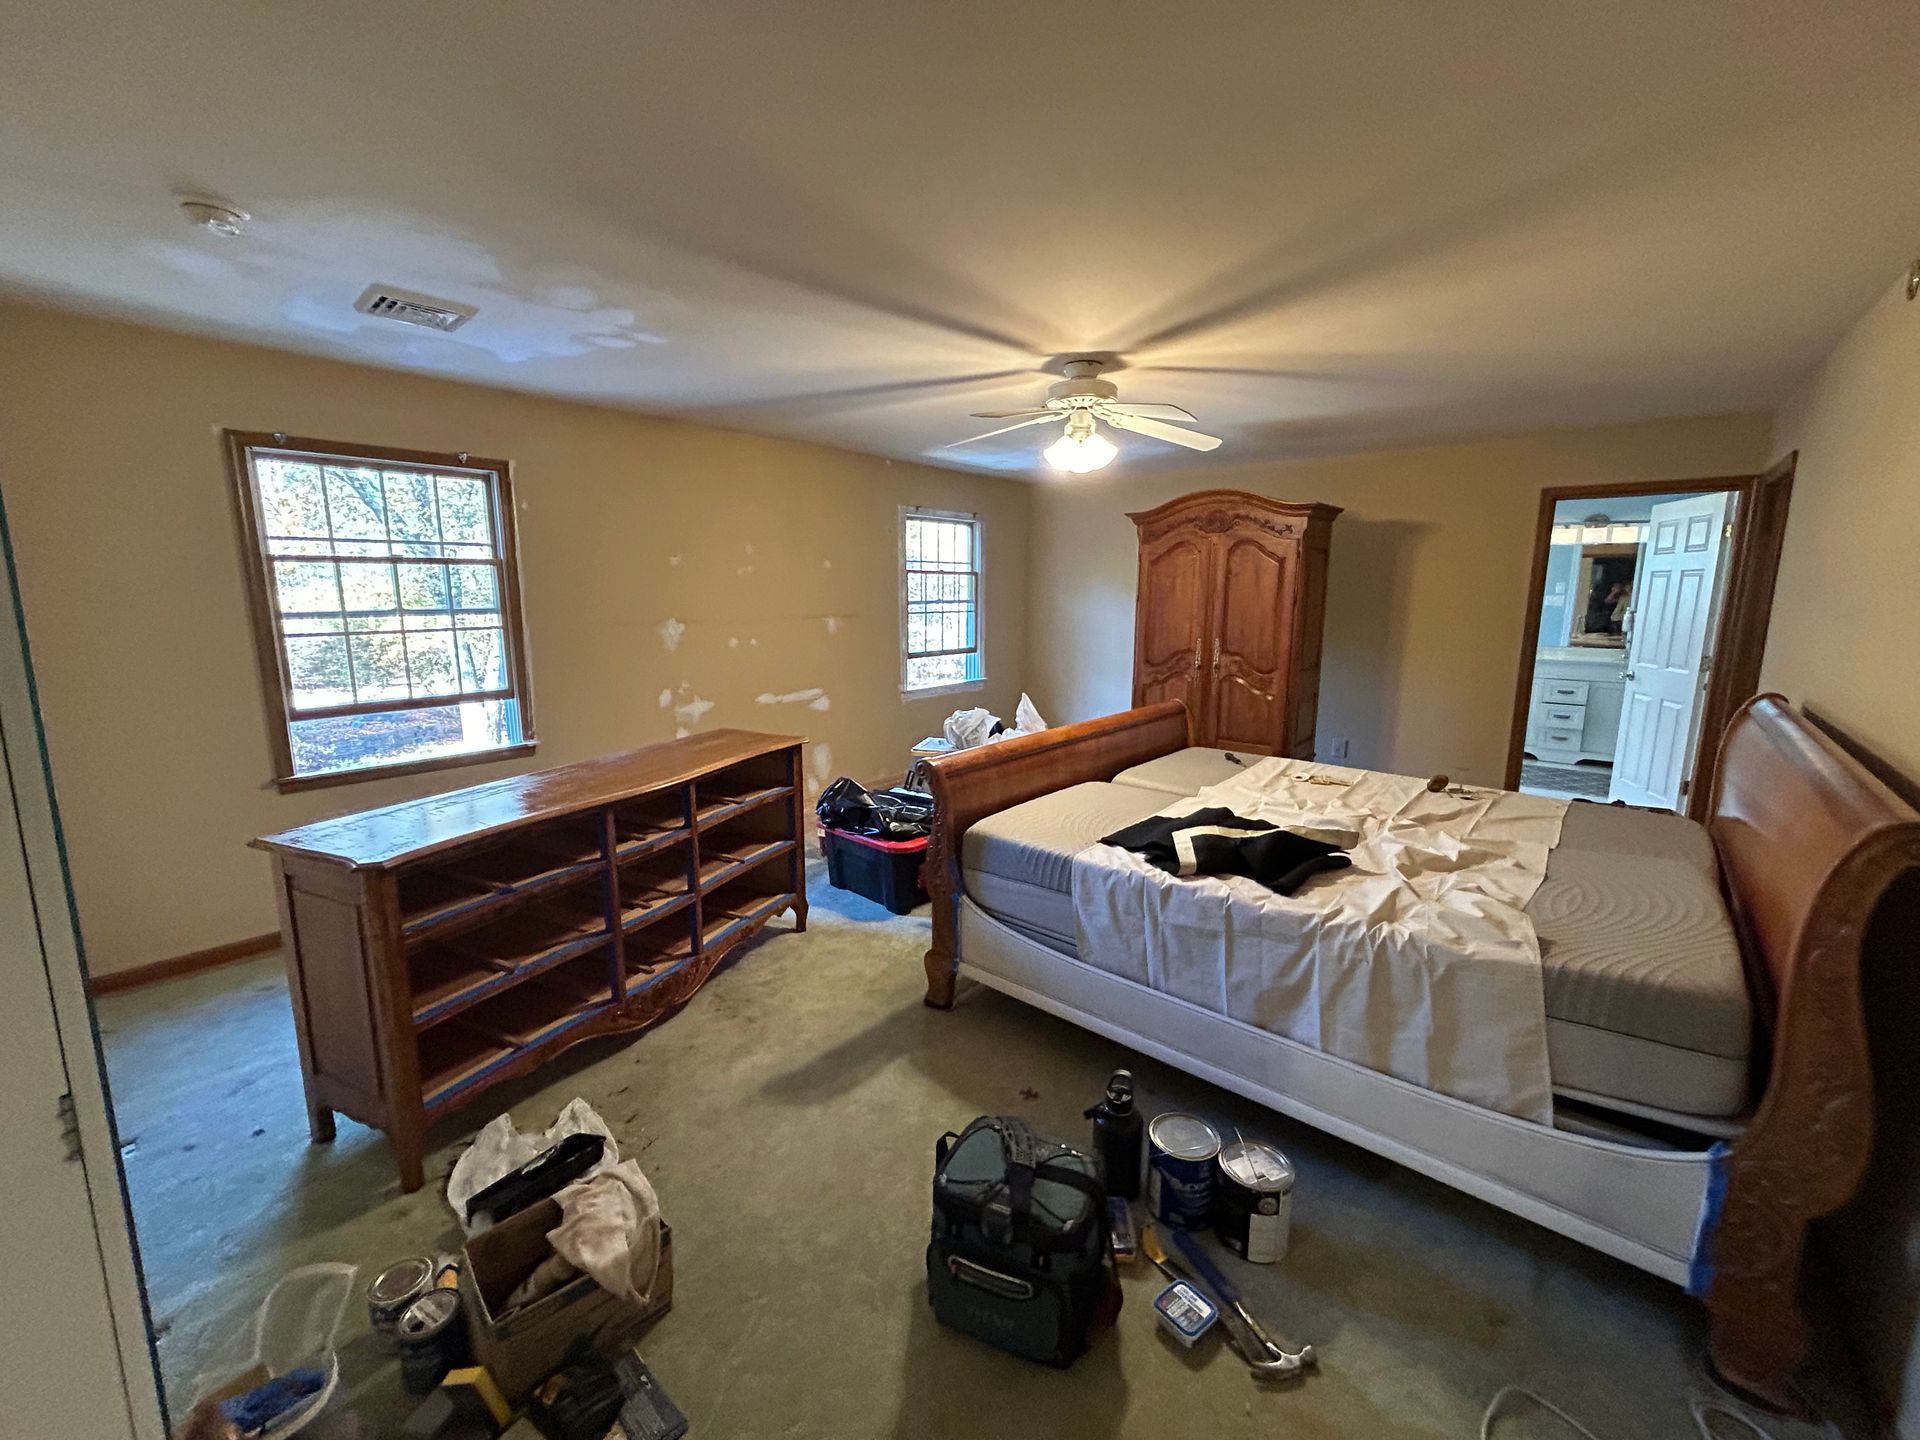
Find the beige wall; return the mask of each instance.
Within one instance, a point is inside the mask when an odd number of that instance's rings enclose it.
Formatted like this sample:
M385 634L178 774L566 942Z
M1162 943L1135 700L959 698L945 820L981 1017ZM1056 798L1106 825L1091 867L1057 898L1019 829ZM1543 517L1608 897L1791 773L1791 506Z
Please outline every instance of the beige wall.
M1907 302L1902 281L1885 294L1775 417L1775 452L1800 451L1763 674L1763 683L1823 710L1909 774L1920 778L1920 685L1914 678L1912 581L1920 532L1920 302Z
M1318 744L1345 737L1355 765L1498 784L1504 769L1539 494L1542 487L1754 473L1768 460L1768 421L1751 414L1544 433L1518 438L1264 465L1215 465L1130 479L1119 465L1103 475L1044 484L1036 494L1032 514L1029 649L1040 705L1050 720L1071 720L1123 708L1129 703L1137 541L1127 514L1197 489L1238 488L1293 501L1322 501L1345 507L1333 530Z
M1762 683L1825 711L1860 741L1920 781L1920 681L1916 681L1911 600L1920 532L1920 304L1906 301L1903 282L1881 297L1776 417L1776 449L1799 454ZM1881 1406L1899 1411L1895 1427L1901 1436L1920 1436L1920 1331L1920 1132L1912 1099L1912 1079L1920 1065L1920 1043L1911 1021L1920 984L1905 975L1869 975L1869 1014L1886 1020L1873 1025L1878 1114L1875 1161L1860 1199L1826 1232L1853 1337Z
M806 733L819 775L899 773L909 744L938 727L954 698L902 702L898 686L897 506L912 503L978 511L986 517L987 704L1010 715L1024 669L1027 486L810 446L179 336L34 308L0 305L0 468L88 955L95 972L115 971L274 928L268 860L245 847L249 837L312 819L671 737L677 704L712 701L697 723ZM282 796L273 789L229 493L217 432L221 426L512 459L540 746L529 760ZM813 687L826 690L829 710L755 700ZM675 652L658 633L669 617L688 627Z

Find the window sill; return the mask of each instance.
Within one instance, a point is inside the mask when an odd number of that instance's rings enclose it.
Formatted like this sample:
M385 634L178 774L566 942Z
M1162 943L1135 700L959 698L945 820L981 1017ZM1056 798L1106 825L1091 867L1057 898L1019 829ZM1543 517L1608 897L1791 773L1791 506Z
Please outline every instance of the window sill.
M395 778L505 760L534 753L538 742L529 740L512 745L476 752L380 766L303 775L276 777L273 784L280 793L292 793L378 779Z
M930 698L983 690L987 683L985 677L977 679L923 687L902 687L900 693L903 700Z

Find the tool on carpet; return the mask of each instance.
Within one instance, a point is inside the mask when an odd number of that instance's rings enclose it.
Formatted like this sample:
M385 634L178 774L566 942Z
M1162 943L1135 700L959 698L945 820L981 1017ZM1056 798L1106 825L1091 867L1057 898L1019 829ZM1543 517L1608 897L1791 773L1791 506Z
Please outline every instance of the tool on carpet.
M1217 1321L1220 1313L1217 1307L1199 1290L1183 1280L1174 1280L1156 1297L1153 1308L1161 1324L1185 1347L1192 1348Z
M1152 1225L1142 1226L1141 1249L1166 1276L1199 1293L1215 1311L1236 1351L1255 1379L1287 1379L1299 1374L1305 1363L1298 1355L1276 1358L1241 1314L1225 1308L1208 1292L1200 1279L1168 1256Z
M928 1291L936 1320L1027 1358L1064 1368L1086 1348L1090 1335L1114 1320L1122 1298L1110 1257L1107 1204L1093 1157L1039 1136L1018 1116L982 1116L937 1142L931 1235L926 1255Z
M1584 1440L1600 1440L1595 1433L1559 1407L1524 1386L1508 1385L1496 1392L1483 1413L1478 1440L1491 1440L1494 1421L1511 1400L1524 1400L1553 1416ZM1730 1440L1725 1430L1716 1424L1720 1418L1731 1420L1745 1432L1759 1440L1774 1440L1773 1434L1744 1413L1716 1400L1694 1397L1688 1403L1690 1415L1702 1440Z
M1110 1249L1116 1262L1132 1262L1138 1255L1138 1236L1128 1201L1117 1196L1108 1198Z
M615 1360L614 1365L625 1399L619 1412L620 1424L629 1440L679 1440L688 1433L690 1426L686 1417L666 1393L636 1350L629 1349Z
M1312 1344L1302 1345L1297 1352L1289 1352L1276 1342L1246 1306L1234 1284L1206 1253L1198 1239L1181 1232L1175 1232L1174 1243L1226 1308L1226 1317L1238 1316L1262 1351L1295 1370L1317 1367L1317 1355Z
M1131 1200L1138 1197L1141 1181L1144 1124L1135 1106L1135 1083L1129 1070L1119 1069L1110 1076L1103 1099L1083 1114L1092 1122L1093 1148L1102 1163L1104 1185L1108 1196Z
M1163 1112L1148 1125L1148 1208L1154 1220L1178 1229L1202 1228L1209 1220L1216 1160L1220 1150L1219 1131L1198 1116L1177 1112Z

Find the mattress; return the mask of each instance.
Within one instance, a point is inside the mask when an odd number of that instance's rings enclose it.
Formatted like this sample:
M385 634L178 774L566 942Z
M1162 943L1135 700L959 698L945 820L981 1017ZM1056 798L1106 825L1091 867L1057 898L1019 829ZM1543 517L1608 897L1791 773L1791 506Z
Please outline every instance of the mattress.
M1542 885L1528 908L1542 951L1549 1057L1556 1089L1704 1118L1738 1115L1746 1105L1752 1018L1737 942L1721 896L1714 853L1703 828L1682 817L1576 802L1570 806ZM1065 955L1077 948L1070 885L1072 856L1101 836L1164 809L1175 783L1211 783L1236 769L1219 751L1187 750L1120 773L1113 782L1089 782L1043 796L977 822L962 840L965 889L987 913Z

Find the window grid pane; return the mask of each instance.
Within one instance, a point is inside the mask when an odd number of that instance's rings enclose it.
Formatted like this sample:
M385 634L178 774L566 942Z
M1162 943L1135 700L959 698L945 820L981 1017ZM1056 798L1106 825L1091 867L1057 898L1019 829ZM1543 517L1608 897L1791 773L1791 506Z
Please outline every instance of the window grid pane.
M494 698L510 693L494 494L491 479L395 465L256 453L252 463L281 650L289 683L289 716L393 701Z
M965 682L981 678L978 623L977 521L911 514L905 518L903 532L904 683L908 689Z

